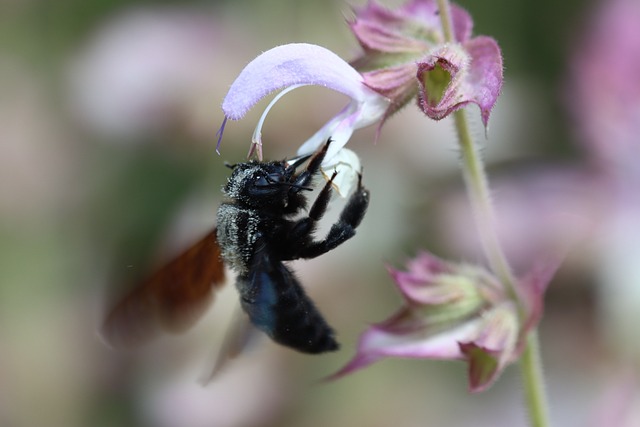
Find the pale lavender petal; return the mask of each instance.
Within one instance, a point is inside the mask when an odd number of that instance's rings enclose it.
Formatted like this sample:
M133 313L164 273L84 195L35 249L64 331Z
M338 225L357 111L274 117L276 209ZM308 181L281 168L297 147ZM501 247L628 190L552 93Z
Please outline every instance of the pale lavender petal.
M327 164L331 162L334 155L345 146L354 130L353 125L358 114L357 103L352 102L348 105L340 112L326 123L312 136L298 148L297 155L301 156L310 154L316 152L330 137L332 141L323 163ZM336 131L341 128L341 133Z
M233 83L222 104L222 108L226 116L234 121L241 118L261 99L273 91L295 85L318 85L329 88L342 93L356 100L362 100L369 89L362 84L362 76L346 62L334 53L322 47L310 44L299 43L279 46L260 55L248 64Z
M319 46L308 44L290 44L274 48L257 57L244 68L232 85L223 102L222 107L226 118L234 120L242 118L261 98L278 89L285 89L266 109L254 133L251 152L257 151L259 155L262 143L260 133L264 118L273 104L285 92L304 85L317 85L337 91L350 97L351 101L341 112L327 123L298 149L299 154L308 154L314 152L331 137L333 141L322 165L331 164L334 157L347 142L355 129L367 126L381 120L389 104L389 100L365 85L361 74L334 53Z

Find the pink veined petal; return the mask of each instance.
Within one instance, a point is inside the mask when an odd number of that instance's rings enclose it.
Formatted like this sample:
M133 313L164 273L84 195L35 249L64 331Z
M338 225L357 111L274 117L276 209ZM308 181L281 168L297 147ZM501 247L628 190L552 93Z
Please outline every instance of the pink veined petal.
M524 338L528 332L536 326L542 316L544 309L544 296L547 288L561 264L564 256L557 255L556 257L550 259L537 262L528 274L519 280L518 285L518 290L528 309L528 315L526 323L523 327L521 335ZM519 345L525 345L523 339Z
M376 23L364 22L359 20L354 22L350 23L351 30L357 37L362 47L366 50L371 50L388 53L422 52L430 46L426 42L411 38Z
M473 21L469 13L464 9L460 7L455 4L451 4L451 15L453 23L454 32L454 36L457 42L465 42L470 39L473 29Z
M369 89L362 84L362 76L352 67L337 55L326 48L310 44L299 43L284 45L268 50L256 58L247 65L233 83L222 104L222 108L226 116L234 121L241 118L263 97L276 90L295 85L320 85L342 93L356 100L361 100Z
M417 47L422 43L413 39L410 34L408 34L404 31L407 26L409 17L405 16L402 10L391 10L381 5L375 1L371 0L365 7L359 8L355 8L355 19L351 24L351 28L361 45L366 49L376 50L382 52L403 52L407 47L410 51Z
M436 282L438 278L435 275L429 278L417 276L411 272L404 272L388 267L388 270L407 302L412 304L429 305L439 305L453 302L465 296L457 288L445 285Z
M418 275L423 275L428 277L434 274L440 274L454 271L451 266L447 261L446 261L426 251L422 251L414 258L407 262L407 268L412 272Z
M469 41L464 45L471 57L471 65L467 81L473 102L480 107L483 124L487 126L490 113L500 94L503 82L503 67L501 51L497 43L493 38L485 36L478 36Z
M430 304L436 304L445 303L451 301L452 295L443 294L439 289L433 289L436 276L451 271L449 264L443 260L427 252L421 252L418 256L406 262L406 271L397 269L391 266L387 266L387 270L398 287L403 296L409 303Z
M417 78L420 83L419 104L427 116L435 120L439 120L470 103L475 103L480 107L483 124L487 126L491 111L496 102L501 90L503 79L503 73L501 52L495 40L489 37L481 36L470 40L463 45L447 45L431 55L418 64ZM451 77L450 83L436 104L429 102L427 90L423 83L425 74L434 70L438 66L449 73Z
M473 340L482 325L482 319L476 318L446 331L435 334L429 334L429 330L423 329L405 333L393 333L388 331L386 327L375 325L369 328L361 337L359 342L356 356L341 369L328 378L334 379L365 367L385 357L419 358L440 359L449 359L458 360L464 357L458 342Z
M460 342L460 349L467 359L469 366L469 380L470 390L475 392L484 390L492 384L508 363L515 359L518 350L516 346L519 333L519 324L517 311L513 303L505 303L488 312L484 315L482 328L472 341Z
M417 68L415 63L412 61L408 63L396 66L369 71L363 73L365 84L392 100L396 104L400 104L404 105L405 101L404 98L415 95L416 90L411 90L415 85L415 75Z
M443 42L441 23L437 3L433 0L412 0L395 10L388 9L374 1L369 1L365 7L355 9L356 18L351 24L351 28L362 46L366 49L389 53L396 52L406 52L421 48L423 50L433 44ZM456 41L463 42L468 40L471 34L473 23L469 14L463 9L455 5L451 5L451 13Z
M469 56L460 44L445 45L426 57L423 61L418 62L418 67L416 75L421 88L419 92L418 103L427 116L435 120L439 120L445 117L453 111L458 109L471 101L463 90L463 76L468 70ZM429 73L435 72L438 67L444 70L449 76L449 82L439 99L433 99L435 95L430 92L431 88L425 82L430 80Z
M486 390L497 378L501 367L499 361L499 352L478 346L477 344L471 342L469 343L460 343L460 348L462 352L468 360L469 384L469 390L472 392L480 392Z
M423 23L423 25L438 29L441 32L441 23L437 3L433 0L412 0L405 5L400 9L407 15L413 17ZM459 42L464 42L470 37L473 27L473 22L471 17L466 10L454 4L450 4L450 11L453 23L454 37Z

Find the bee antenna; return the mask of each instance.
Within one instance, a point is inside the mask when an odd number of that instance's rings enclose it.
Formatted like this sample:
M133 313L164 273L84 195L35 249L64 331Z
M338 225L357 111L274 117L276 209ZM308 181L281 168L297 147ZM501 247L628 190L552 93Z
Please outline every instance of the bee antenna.
M276 184L281 185L289 186L289 187L303 190L312 191L313 189L313 188L300 185L292 183L284 182L279 182Z
M312 191L313 189L314 188L304 186L297 184L289 182L283 181L278 181L272 180L268 177L267 179L269 180L270 184L277 185L287 186L291 188L301 189L303 190Z

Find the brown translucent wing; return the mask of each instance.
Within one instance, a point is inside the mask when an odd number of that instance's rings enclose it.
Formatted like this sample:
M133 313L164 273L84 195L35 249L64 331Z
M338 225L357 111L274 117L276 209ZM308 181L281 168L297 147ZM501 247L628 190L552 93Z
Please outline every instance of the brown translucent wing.
M221 259L220 247L217 242L216 228L203 238L181 254L165 265L123 297L108 314L102 329L103 338L113 347L127 347L148 341L163 331L177 333L186 330L198 320L212 302L214 289L224 283L224 266Z

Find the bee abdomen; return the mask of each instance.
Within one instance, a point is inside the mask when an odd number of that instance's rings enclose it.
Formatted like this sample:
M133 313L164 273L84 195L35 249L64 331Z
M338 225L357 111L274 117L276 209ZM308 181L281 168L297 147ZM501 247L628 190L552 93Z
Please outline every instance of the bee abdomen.
M289 285L288 289L284 289L277 306L277 320L273 335L275 341L306 353L320 353L337 350L339 346L335 339L333 330L328 324L300 285L296 281L292 281Z
M305 353L320 353L337 350L339 346L334 337L334 331L327 323L292 273L280 262L260 263L259 268L254 268L248 276L239 278L237 285L241 298L241 303L244 310L249 316L252 323L271 337L274 341Z

